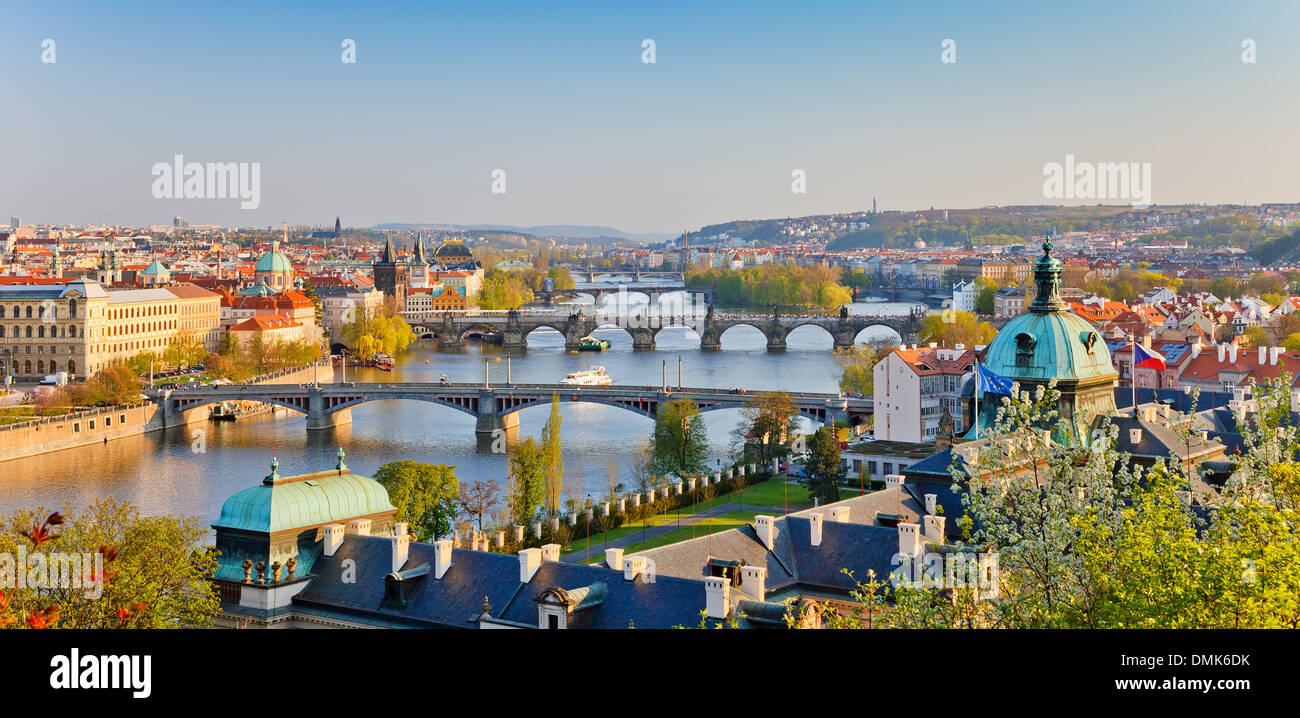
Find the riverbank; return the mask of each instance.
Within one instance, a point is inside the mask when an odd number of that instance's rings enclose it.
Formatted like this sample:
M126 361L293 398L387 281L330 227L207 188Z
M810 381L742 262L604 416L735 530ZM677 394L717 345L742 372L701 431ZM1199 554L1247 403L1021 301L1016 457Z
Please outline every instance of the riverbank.
M115 440L160 431L165 428L159 405L150 401L125 406L105 407L75 411L55 416L47 416L0 426L0 462L34 456L97 444L106 444ZM296 384L315 381L329 383L333 381L333 369L327 361L317 365L264 376L249 382L255 384Z

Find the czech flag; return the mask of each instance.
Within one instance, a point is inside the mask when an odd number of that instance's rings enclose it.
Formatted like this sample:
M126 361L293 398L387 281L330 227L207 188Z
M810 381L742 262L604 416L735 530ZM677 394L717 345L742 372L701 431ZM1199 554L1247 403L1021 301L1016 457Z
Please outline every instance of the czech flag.
M1140 344L1134 343L1134 368L1148 368L1158 370L1166 370L1166 363L1164 357L1159 353L1146 349Z

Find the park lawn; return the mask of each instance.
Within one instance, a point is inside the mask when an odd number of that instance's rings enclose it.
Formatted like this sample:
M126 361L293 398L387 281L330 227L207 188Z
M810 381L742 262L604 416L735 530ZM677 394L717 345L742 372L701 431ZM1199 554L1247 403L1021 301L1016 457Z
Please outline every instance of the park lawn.
M615 540L642 530L642 521L638 520L634 523L624 525L606 532L591 535L590 540L591 545L595 547L599 541L602 545L607 540ZM671 511L650 518L644 523L648 527L652 527L676 522L679 516L684 518L691 515L691 509L688 505L675 512ZM721 506L731 502L727 499L734 498L733 494L725 494L714 498L711 502L700 501L695 504L695 511L702 511L717 506ZM586 543L586 535L580 535L570 540L568 553L585 549Z
M19 406L0 409L0 425L3 425L28 421L36 416L34 408L30 406ZM49 417L69 413L73 410L66 408L50 408L42 411L41 416Z
M808 490L793 481L785 488L778 476L745 489L742 502L742 495L734 492L724 495L729 498L729 503L741 503L747 506L752 505L758 507L783 507L787 499L786 491L788 488L788 505L792 511L810 507L812 503Z
M755 516L766 513L760 510L738 510L714 517L707 523L700 523L694 526L694 537L692 533L692 527L686 526L650 538L645 541L628 545L624 549L626 555L676 543L694 538L698 538L740 527L753 522ZM591 563L595 564L604 561L603 551L598 551L596 545L593 540Z

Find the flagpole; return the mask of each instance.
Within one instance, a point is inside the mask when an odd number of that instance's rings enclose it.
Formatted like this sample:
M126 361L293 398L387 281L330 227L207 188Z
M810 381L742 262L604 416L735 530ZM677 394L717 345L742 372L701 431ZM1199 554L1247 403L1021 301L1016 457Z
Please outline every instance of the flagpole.
M979 397L980 391L979 389L980 381L978 357L974 362L975 373L974 400L974 414L973 421L975 429L975 440L979 439Z
M1132 402L1132 414L1135 419L1137 418L1136 389L1136 358L1137 344L1135 335L1132 345L1131 376Z

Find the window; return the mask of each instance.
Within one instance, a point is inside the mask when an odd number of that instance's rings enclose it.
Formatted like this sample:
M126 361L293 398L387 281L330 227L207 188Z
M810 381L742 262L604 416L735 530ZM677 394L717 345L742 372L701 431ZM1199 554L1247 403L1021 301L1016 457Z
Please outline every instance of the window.
M558 615L552 613L547 615L547 629L555 630L559 628L559 619Z
M1036 339L1031 335L1027 333L1020 333L1015 337L1016 345L1016 356L1015 363L1017 367L1029 367L1033 365L1034 352L1036 345Z

